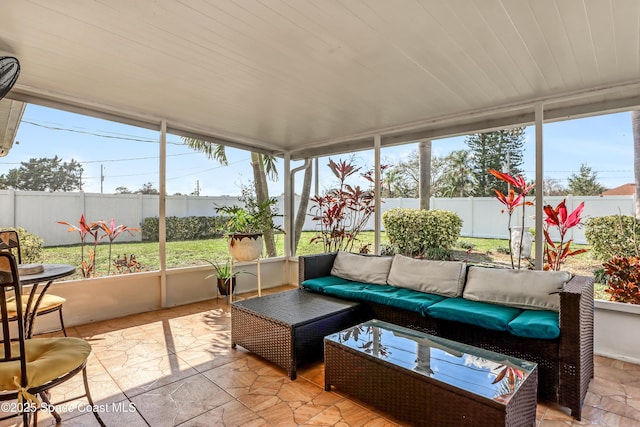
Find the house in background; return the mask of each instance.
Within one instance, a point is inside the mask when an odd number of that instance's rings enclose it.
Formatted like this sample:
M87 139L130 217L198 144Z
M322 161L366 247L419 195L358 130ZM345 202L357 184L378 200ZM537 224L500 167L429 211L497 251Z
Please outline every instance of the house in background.
M635 189L635 184L631 183L628 183L605 191L601 193L601 196L625 196L634 195L636 190Z

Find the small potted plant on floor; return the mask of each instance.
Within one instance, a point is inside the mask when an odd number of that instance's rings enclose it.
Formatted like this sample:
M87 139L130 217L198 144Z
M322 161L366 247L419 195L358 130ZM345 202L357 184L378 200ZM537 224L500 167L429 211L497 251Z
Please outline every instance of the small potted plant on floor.
M233 272L229 260L227 260L223 263L216 261L205 260L214 267L215 273L207 276L206 279L215 277L217 281L217 287L219 294L227 296L230 294L230 289L233 293L236 288L236 278L239 274L248 272L239 270Z

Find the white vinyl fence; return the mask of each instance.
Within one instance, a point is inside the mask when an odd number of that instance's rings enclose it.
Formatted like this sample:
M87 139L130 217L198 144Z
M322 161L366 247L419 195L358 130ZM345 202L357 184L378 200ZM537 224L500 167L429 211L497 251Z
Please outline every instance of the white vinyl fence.
M79 234L66 232L68 228L56 222L65 221L77 225L82 212L88 221L115 219L116 225L122 224L132 227L140 227L144 218L159 216L158 195L85 193L81 192L60 193L0 190L0 227L22 227L42 238L47 246L65 245L79 243ZM503 206L494 198L431 198L430 208L454 211L463 219L462 237L507 238L508 215L501 212ZM240 204L237 197L173 196L166 196L166 215L182 217L195 216L216 216L216 207ZM584 200L586 206L581 217L586 218L616 214L635 215L635 196L584 197L568 196L566 204L570 212ZM418 199L384 199L382 206L383 212L395 207L418 208ZM528 206L525 212L525 226L534 228L534 206ZM569 237L578 243L586 243L583 228L575 228ZM136 232L134 237L124 234L118 237L118 241L141 241L141 234ZM317 226L309 214L304 226L304 230L315 230ZM546 197L544 203L555 206L564 198L560 197ZM522 212L517 210L513 216L512 225L520 224ZM278 197L278 211L284 213L283 197ZM367 229L374 229L373 218L369 222ZM276 218L276 222L282 224L282 218Z

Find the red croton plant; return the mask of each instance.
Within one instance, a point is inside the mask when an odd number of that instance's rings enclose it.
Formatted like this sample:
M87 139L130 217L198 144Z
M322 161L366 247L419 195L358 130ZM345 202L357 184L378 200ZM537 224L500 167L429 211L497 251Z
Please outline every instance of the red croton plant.
M584 208L584 201L573 211L569 214L566 205L566 198L555 207L546 204L543 209L546 216L543 225L543 231L545 239L544 255L545 259L544 269L558 271L567 257L577 255L588 251L588 249L580 249L572 251L570 247L573 240L564 241L568 230L580 224L582 220L580 216ZM534 188L535 184L527 184L522 176L515 177L492 169L487 171L497 178L510 184L511 188L508 196L494 188L498 201L505 205L509 218L508 226L509 230L509 245L511 249L511 217L516 208L522 206L522 225L524 225L525 212L523 207L534 204L526 199L527 194ZM550 235L550 227L557 227L560 237L560 243L554 243ZM518 257L517 269L521 268L521 257ZM511 259L512 269L515 267L512 253ZM523 232L521 233L520 248L522 245Z
M494 188L498 201L505 205L509 217L508 222L510 255L512 268L515 268L512 250L511 221L514 210L519 206L523 206L521 223L524 227L525 212L524 207L528 205L533 205L531 201L526 201L527 194L534 188L535 184L527 184L522 176L514 177L508 174L500 172L494 169L491 169L487 171L497 178L508 183L511 187L507 196L497 189ZM520 238L519 247L522 247L524 233L520 233ZM520 269L522 256L519 254L518 259L517 268ZM515 194L517 190L518 195ZM501 211L504 213L504 209Z
M544 205L544 211L546 215L543 229L545 238L545 262L544 269L556 271L560 270L561 264L565 261L567 257L576 255L589 251L586 249L570 250L570 246L573 240L571 239L565 242L566 233L572 228L580 224L582 220L580 216L584 208L584 201L575 209L569 214L566 205L566 199L564 199L554 208L550 205ZM549 227L557 227L560 237L560 243L554 243L549 234Z

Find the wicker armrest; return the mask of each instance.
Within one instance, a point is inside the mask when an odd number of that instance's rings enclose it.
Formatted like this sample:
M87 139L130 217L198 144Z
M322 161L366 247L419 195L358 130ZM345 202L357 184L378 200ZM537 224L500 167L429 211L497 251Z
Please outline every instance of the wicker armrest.
M322 277L330 275L337 252L325 253L301 256L300 255L298 264L299 272L299 276L298 274L299 283L301 283L305 280L315 278Z
M574 276L570 281L566 283L563 289L560 293L560 328L563 334L575 334L575 338L577 338L582 328L589 325L582 325L585 319L593 319L593 312L594 281L593 277L581 276ZM572 338L570 335L565 338Z
M594 373L593 351L594 323L594 277L574 276L565 286L560 295L560 397L559 403L572 409L572 415L579 420L581 416L581 410L589 383Z

